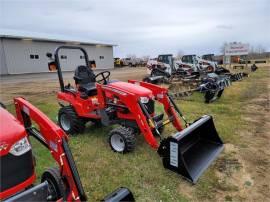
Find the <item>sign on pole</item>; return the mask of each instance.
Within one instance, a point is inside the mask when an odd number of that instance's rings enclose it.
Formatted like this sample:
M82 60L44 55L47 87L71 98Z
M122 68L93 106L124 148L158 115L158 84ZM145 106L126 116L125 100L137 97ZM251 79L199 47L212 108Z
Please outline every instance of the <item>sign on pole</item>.
M224 61L223 63L226 64L230 64L231 62L231 57L229 56L224 56L223 62Z
M249 49L249 44L235 43L230 43L225 46L225 54L226 56L241 55L248 55Z

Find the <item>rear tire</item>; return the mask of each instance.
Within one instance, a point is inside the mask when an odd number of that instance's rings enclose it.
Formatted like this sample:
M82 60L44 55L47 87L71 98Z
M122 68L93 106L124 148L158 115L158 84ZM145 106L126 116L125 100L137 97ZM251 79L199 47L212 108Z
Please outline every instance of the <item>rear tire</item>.
M41 178L41 182L47 181L49 185L49 191L51 198L50 196L49 201L56 201L63 197L64 197L65 192L66 188L63 181L58 168L49 168L43 173Z
M77 113L75 111L72 106L64 106L59 110L58 117L58 121L61 128L67 133L72 135L73 134L83 133L83 132L85 128L85 122L82 118L78 117Z
M112 150L115 152L121 153L125 153L133 151L135 147L136 141L134 130L131 128L125 128L127 127L120 126L110 131L108 141Z

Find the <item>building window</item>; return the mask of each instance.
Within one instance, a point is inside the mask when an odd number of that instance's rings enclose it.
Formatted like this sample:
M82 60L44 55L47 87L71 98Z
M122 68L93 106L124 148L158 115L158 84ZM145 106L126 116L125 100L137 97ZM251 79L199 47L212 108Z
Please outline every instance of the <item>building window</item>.
M85 59L85 57L84 56L80 56L80 59Z
M98 58L103 59L104 59L104 56L101 56Z
M39 55L30 54L30 59L39 59Z
M67 59L67 56L65 55L61 55L61 59Z

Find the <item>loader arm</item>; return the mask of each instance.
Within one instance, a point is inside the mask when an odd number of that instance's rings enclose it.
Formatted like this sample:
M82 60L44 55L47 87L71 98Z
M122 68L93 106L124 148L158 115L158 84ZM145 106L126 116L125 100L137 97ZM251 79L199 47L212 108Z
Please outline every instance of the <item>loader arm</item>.
M105 86L101 85L97 85L97 86L99 105L102 108L104 108L109 105L109 104L106 99L105 93L108 92L113 94L117 96L121 101L134 116L130 118L134 118L146 141L152 148L157 149L158 149L159 145L154 136L152 132L151 128L148 123L149 120L147 120L141 107L140 106L138 98L133 93L124 91L123 89L118 89L114 87ZM118 113L118 117L121 118L127 118L123 116L126 116L119 113Z
M42 143L43 145L49 149L52 156L55 159L59 166L62 178L63 178L66 185L67 190L70 190L62 201L87 201L86 196L83 189L77 169L67 142L68 142L68 136L64 133L62 129L53 122L44 114L38 109L23 98L15 98L14 101L18 120L24 125L29 136L32 136ZM32 121L38 126L38 130L32 126Z
M153 84L140 81L132 80L127 81L130 83L132 83L150 89L157 100L158 102L162 104L166 113L169 118L168 121L171 120L174 126L178 131L182 131L183 129L181 122L178 115L176 114L178 114L182 117L185 122L186 122L185 118L184 118L180 112L172 102L168 95L168 89L166 88L161 87ZM166 120L165 123L166 125Z

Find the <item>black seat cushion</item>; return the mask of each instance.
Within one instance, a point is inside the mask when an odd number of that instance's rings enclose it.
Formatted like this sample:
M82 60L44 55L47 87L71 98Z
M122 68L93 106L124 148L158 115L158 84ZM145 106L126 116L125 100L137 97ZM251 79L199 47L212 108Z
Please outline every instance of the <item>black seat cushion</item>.
M89 96L97 95L97 91L95 83L91 82L93 83L83 84L79 85L78 91L79 90L81 92L83 92L87 94Z
M75 83L79 86L78 90L88 95L88 96L92 96L97 94L97 92L95 84L95 76L93 72L90 68L81 65L76 68L74 77Z

